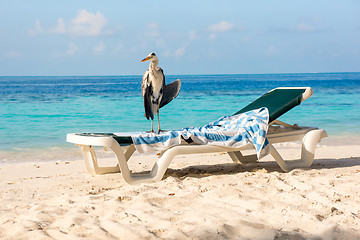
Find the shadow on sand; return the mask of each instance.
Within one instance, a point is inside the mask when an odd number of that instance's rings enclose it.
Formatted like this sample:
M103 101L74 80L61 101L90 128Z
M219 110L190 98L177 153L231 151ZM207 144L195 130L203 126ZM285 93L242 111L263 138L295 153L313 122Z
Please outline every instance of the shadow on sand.
M267 162L260 162L259 163L245 164L228 163L222 164L207 165L203 165L191 166L179 169L173 169L169 168L165 174L164 179L170 176L179 178L192 177L196 177L200 178L209 176L214 175L225 175L241 173L246 172L255 172L264 169L268 172L284 172L275 161ZM305 170L318 169L330 169L343 168L355 166L360 166L360 157L353 158L333 159L320 159L314 160L313 164L310 168L306 168Z
M248 227L254 231L260 232L260 234L255 234L254 239L270 239L270 235L275 240L321 240L330 239L335 240L340 239L345 240L360 239L360 234L354 231L343 229L336 227L331 227L326 231L315 236L304 232L300 230L292 231L285 231L277 229L270 228L264 225L260 224L253 223L246 221L242 221L238 226L238 228L245 230L244 227ZM216 233L211 230L201 236L197 237L200 239L238 239L252 239L252 236L248 237L234 236L235 231L234 226L228 226L218 229Z

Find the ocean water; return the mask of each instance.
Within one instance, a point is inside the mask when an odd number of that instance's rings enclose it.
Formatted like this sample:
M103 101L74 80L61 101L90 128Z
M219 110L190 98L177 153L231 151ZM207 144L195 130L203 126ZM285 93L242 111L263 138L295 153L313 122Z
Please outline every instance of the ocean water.
M141 91L141 76L84 76L82 77L0 77L0 162L8 162L21 157L25 161L29 156L29 152L38 152L36 158L40 158L39 151L44 159L50 158L46 151L52 149L54 154L60 156L63 150L73 148L71 144L65 142L66 133L75 132L102 132L145 131L150 130L151 122L145 119ZM162 129L178 129L189 126L202 126L224 115L231 115L261 95L274 88L279 87L310 86L314 91L314 95L299 106L282 116L280 120L307 126L315 126L325 129L332 139L349 139L354 142L360 135L360 73L310 73L306 74L254 74L232 75L192 75L166 76L167 84L178 78L182 79L182 86L179 96L169 104L160 110L160 120Z

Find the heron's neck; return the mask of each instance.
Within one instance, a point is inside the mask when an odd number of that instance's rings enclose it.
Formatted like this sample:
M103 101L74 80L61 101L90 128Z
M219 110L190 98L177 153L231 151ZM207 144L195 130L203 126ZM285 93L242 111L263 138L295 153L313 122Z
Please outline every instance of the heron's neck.
M158 60L154 60L152 61L151 61L149 65L149 69L154 70L155 70L159 63L159 61Z

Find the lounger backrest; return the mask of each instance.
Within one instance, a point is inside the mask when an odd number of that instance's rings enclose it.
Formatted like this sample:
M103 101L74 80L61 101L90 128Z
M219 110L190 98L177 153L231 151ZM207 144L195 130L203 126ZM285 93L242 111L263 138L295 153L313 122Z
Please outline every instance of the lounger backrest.
M303 98L303 94L306 90L306 88L277 88L265 94L242 109L234 114L234 115L263 107L267 107L269 111L269 123L270 123L294 107L298 105L302 102Z

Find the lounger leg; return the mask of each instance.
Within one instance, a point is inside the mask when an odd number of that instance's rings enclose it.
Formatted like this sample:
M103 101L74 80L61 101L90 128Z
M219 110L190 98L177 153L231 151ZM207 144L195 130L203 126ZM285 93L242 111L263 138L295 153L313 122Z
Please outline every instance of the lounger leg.
M324 130L320 129L318 130L314 130L307 133L304 137L302 142L302 146L301 159L308 168L312 165L315 153L316 147L318 142L320 142L322 138L327 137L327 133Z
M136 150L135 146L133 145L135 144L131 144L127 149L125 153L124 154L126 161L130 160L129 159Z
M84 158L87 171L94 176L96 174L94 166L94 158L96 158L97 157L93 155L93 151L91 150L92 146L85 145L81 145L80 147Z
M123 177L126 182L130 184L136 184L142 182L153 182L160 181L162 178L168 166L175 155L171 154L170 153L170 157L168 152L172 153L171 152L173 151L166 151L164 155L156 162L152 170L149 174L133 174L131 173L127 163L128 158L127 157L131 155L124 152L119 145L114 144L112 148L111 148L117 157L121 171Z
M115 144L111 147L118 159L122 175L125 181L130 184L134 184L146 182L155 182L160 181L163 177L169 165L173 159L176 155L189 154L199 153L220 152L224 152L222 147L215 146L208 146L205 148L199 145L189 146L190 145L184 146L177 146L169 149L164 152L161 157L157 160L149 174L135 174L131 173L129 169L127 164L127 160L124 153L119 145Z
M269 144L270 152L271 156L275 159L278 164L283 171L288 172L292 170L293 169L289 167L289 166L284 160L279 153L273 146L272 144Z
M239 151L235 151L237 152L228 152L229 156L230 156L234 163L240 163L245 164L250 163L254 163L258 162L258 159L256 154L249 155L245 156Z
M288 172L296 168L307 168L311 166L313 162L317 143L323 138L327 136L326 132L321 129L317 129L319 130L313 130L304 135L302 142L301 156L301 160L296 160L285 162L284 160L275 148L270 143L270 153L282 169L286 172Z
M162 176L161 175L159 180L158 180L159 176L153 171L149 174L139 174L139 175L131 173L127 163L127 161L131 155L134 151L132 149L130 150L131 154L128 151L124 153L124 152L120 146L121 145L115 144L111 147L112 150L115 154L117 158L122 175L125 181L130 184L136 184L142 182L149 182L158 181L161 180Z
M113 167L99 167L97 159L95 150L93 146L83 145L82 144L81 148L85 161L86 167L88 172L93 175L100 174L111 173L115 173L120 171L119 165L117 165Z

